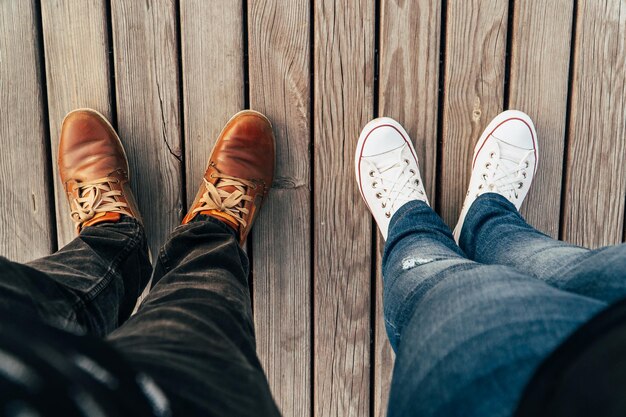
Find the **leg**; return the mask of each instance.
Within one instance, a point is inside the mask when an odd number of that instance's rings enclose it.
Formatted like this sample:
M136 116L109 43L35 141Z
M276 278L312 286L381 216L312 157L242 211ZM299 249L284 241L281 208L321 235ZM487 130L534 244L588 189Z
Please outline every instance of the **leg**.
M389 416L511 416L525 385L543 359L579 326L607 304L588 298L561 291L508 267L483 265L468 260L454 242L450 231L437 215L422 201L414 201L400 208L392 219L383 261L385 318L391 341L397 356L390 396Z
M460 245L470 258L480 263L508 265L542 280L555 287L610 303L626 296L626 245L621 245L590 250L559 241L539 232L525 222L513 204L499 194L487 193L475 200L468 212L460 239Z
M3 270L0 280L0 306L21 311L27 314L36 316L61 328L101 335L109 333L129 316L139 295L146 284L151 270L144 232L139 220L140 216L130 189L128 175L129 167L121 141L108 121L95 110L79 109L69 113L62 123L58 159L60 178L70 206L72 219L80 236L57 253L26 265L20 265L4 261L1 266Z
M109 337L110 341L139 369L151 375L170 398L174 415L278 415L266 378L256 355L253 325L247 279L248 273L247 257L238 245L234 231L219 221L205 216L199 216L200 221L181 226L175 231L162 250L157 262L154 278L157 282L137 313Z
M107 334L128 318L139 295L149 279L151 268L148 258L146 241L142 226L134 218L126 217L118 223L104 223L97 226L84 228L77 238L57 253L23 265L7 261L1 261L0 302L7 309L22 311L26 314L38 317L61 328L98 335Z
M243 111L236 115L226 124L211 154L203 182L182 225L173 234L160 253L154 275L156 284L136 314L109 338L139 369L151 375L170 397L174 415L259 416L279 415L256 353L250 296L248 288L248 260L239 243L243 244L273 179L274 140L270 123L263 115L252 111Z

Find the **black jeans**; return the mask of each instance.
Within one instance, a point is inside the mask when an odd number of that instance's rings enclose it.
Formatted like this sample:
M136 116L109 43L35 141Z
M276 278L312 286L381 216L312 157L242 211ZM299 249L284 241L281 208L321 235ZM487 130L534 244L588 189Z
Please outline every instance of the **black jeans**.
M137 312L129 318L137 299L150 277L152 270L147 254L146 238L142 227L135 219L125 217L121 222L85 228L75 240L55 254L24 265L0 259L0 307L32 316L70 332L101 336L123 355L134 368L151 376L168 396L174 415L270 416L279 414L270 392L267 380L256 355L250 296L248 288L248 259L238 244L233 231L219 221L203 216L202 220L178 227L172 234L158 256L153 274L153 287Z

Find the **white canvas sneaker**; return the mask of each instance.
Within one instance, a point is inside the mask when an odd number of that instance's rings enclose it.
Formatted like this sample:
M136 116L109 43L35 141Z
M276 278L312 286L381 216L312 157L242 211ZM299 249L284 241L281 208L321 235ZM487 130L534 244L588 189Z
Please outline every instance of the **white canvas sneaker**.
M390 221L396 211L403 205L410 201L419 200L428 203L419 170L418 161L415 150L407 133L401 125L393 119L383 117L371 121L365 126L360 135L355 154L355 168L357 182L362 196L377 223L384 239L386 240Z
M518 210L527 194L537 167L538 157L537 135L532 121L529 116L522 112L514 110L508 110L495 117L486 128L475 147L472 165L472 173L468 189L459 220L454 231L455 239L458 243L467 212L477 197L485 193L497 193L508 199Z

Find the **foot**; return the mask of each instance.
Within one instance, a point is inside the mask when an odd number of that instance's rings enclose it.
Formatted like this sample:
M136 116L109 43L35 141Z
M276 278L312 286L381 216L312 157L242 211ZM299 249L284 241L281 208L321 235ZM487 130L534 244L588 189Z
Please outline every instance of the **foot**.
M420 175L418 161L415 150L407 133L399 123L390 118L378 118L368 123L362 131L357 146L355 157L355 164L356 178L361 194L374 218L384 239L387 239L390 220L398 209L409 201L418 200L428 202Z
M58 161L59 172L70 207L72 220L76 223L77 234L85 227L107 222L118 222L123 215L141 219L129 185L129 171L127 159L122 145L115 131L103 115L92 109L79 109L71 112L63 120L60 137Z
M265 116L255 111L245 110L236 114L224 127L211 154L202 184L188 213L183 220L183 224L189 223L199 214L207 215L222 221L237 232L240 244L244 243L263 201L271 186L273 179L275 152L275 142L271 124Z
M455 239L458 243L466 215L473 202L481 195L485 193L494 193L499 194L508 199L518 210L527 194L537 168L538 156L537 135L532 121L529 116L522 112L514 110L508 110L495 117L487 127L476 144L473 158L471 179L460 217L454 231Z

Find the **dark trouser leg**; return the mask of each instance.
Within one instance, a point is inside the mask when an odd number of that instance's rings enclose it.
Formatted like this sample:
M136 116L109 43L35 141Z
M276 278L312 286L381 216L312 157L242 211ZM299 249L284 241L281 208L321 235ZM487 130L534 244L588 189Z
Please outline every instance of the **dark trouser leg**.
M151 268L147 255L146 241L142 226L135 219L125 218L120 222L85 228L75 240L54 254L23 265L4 260L0 260L0 307L34 316L61 328L98 335L107 334L128 318L139 295L149 279Z
M481 196L474 202L466 218L460 240L460 245L470 258L480 263L508 265L542 280L555 287L610 303L626 296L626 245L621 245L591 250L579 247L553 239L528 225L511 203L502 196L489 193Z
M157 261L154 277L156 283L136 314L121 327L109 336L109 340L139 369L151 375L168 395L175 415L256 416L278 415L267 381L256 354L250 297L247 280L248 264L246 255L240 248L232 231L219 221L209 218L178 227L163 248Z
M468 260L454 242L450 231L440 218L424 202L416 201L403 206L393 217L383 260L385 318L391 342L397 354L389 402L389 416L485 416L511 416L525 386L542 360L577 328L606 306L603 302L556 289L537 279L506 266L481 264Z

